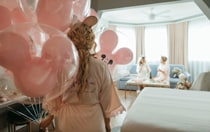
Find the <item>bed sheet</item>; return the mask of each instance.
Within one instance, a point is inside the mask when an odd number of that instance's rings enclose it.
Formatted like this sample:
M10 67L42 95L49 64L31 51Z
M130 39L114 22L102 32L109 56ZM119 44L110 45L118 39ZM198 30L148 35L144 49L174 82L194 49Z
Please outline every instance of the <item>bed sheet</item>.
M121 132L210 132L210 92L203 91L181 90L176 89L156 88L148 87L143 89L136 99L131 107L128 111L121 128Z

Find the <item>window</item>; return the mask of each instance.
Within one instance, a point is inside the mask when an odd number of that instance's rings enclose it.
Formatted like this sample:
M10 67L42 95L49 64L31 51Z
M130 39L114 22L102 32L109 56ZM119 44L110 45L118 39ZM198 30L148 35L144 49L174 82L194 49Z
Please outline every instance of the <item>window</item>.
M210 30L210 23L208 19L201 19L195 21L189 22L188 35L188 58L189 58L188 62L189 72L191 73L193 82L196 79L200 73L205 72L210 70L210 66L209 68L210 62L210 50L209 52L210 46L210 36L209 38Z
M210 24L209 20L201 19L202 20L193 21L189 23L189 30L188 42L189 44L188 49L189 47L188 55L190 61L210 61L210 50L209 52L210 46L210 36L209 38L210 30Z
M127 75L129 73L129 69L131 64L135 63L136 55L136 45L135 32L134 28L130 27L122 27L118 26L117 28L116 26L116 32L118 36L118 42L117 46L113 52L117 51L119 49L124 47L128 48L132 51L133 55L133 58L131 62L125 65L116 65L116 66L112 74L113 80L117 80L123 76Z
M136 43L135 32L134 28L130 27L117 27L116 30L116 32L118 36L118 44L115 51L120 48L124 47L128 48L132 51L133 55L133 59L132 62L129 63L135 63L136 57L135 59L136 55Z
M168 56L168 52L167 37L167 27L165 26L151 26L149 27L145 27L145 55L147 59L148 62L159 62L160 58L160 56L165 55L163 56Z

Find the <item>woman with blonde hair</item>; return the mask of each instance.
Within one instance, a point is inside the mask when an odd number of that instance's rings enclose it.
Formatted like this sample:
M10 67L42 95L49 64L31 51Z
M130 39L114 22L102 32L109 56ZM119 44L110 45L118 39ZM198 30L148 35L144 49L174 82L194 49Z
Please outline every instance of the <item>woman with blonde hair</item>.
M123 106L120 101L110 73L107 64L100 60L95 58L90 52L93 46L95 46L95 36L92 30L92 26L97 23L97 17L91 16L86 18L83 22L79 22L73 25L70 30L67 34L68 36L74 44L78 52L79 56L79 69L77 74L76 79L73 84L69 88L62 96L62 97L53 102L48 102L45 99L45 109L49 110L49 113L53 114L56 122L56 130L60 132L111 132L110 125L110 118L115 115L124 111L125 110ZM58 103L54 106L55 111L50 113L50 109L48 109L53 103ZM43 124L41 127L45 127Z
M136 71L138 74L137 80L139 81L143 81L149 79L150 77L151 68L149 66L146 62L146 60L145 56L144 56L140 57L140 58L137 65ZM142 85L139 85L137 91L135 92L139 93L140 91L141 89L142 91L143 87Z
M147 57L143 56L139 59L137 66L137 69L136 70L138 74L138 77L143 79L144 80L149 79L150 75L151 69L147 63L146 62L146 58Z
M162 82L167 81L169 81L169 70L170 72L169 67L167 63L167 57L165 56L161 56L160 63L157 69L157 76L153 79L156 81Z

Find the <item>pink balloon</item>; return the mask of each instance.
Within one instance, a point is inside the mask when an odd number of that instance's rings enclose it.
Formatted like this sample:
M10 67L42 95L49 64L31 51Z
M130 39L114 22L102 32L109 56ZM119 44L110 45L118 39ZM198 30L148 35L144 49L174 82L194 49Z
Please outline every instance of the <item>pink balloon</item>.
M12 16L14 24L15 23L22 23L27 21L24 15L19 7L16 7L12 12Z
M131 50L127 48L119 48L121 49L117 50L113 57L115 61L115 63L120 64L126 64L130 62L130 60L131 62L133 58L133 54Z
M92 7L89 12L89 16L93 16L97 17L97 13L96 12Z
M11 12L14 8L18 7L18 3L17 2L19 1L15 0L0 0L0 5L5 6L3 7L7 7Z
M7 12L8 13L4 13L0 11L0 17L1 15L5 16L0 18L4 18L4 21L6 17L10 16L9 19L10 17L9 21L10 25L13 24L27 22L36 22L36 15L34 11L33 13L31 6L28 5L34 5L32 4L33 2L28 3L27 0L1 0L0 2L0 6L2 6L8 9ZM2 22L0 25L3 24ZM9 14L11 15L8 15Z
M77 16L77 18L81 21L85 20L83 19L85 18L89 15L90 5L90 0L75 0L73 3L73 11L75 16Z
M64 31L67 29L71 22L73 16L72 11L72 0L53 0L53 3L52 0L39 0L38 3L36 11L38 22L41 23L49 25L54 27L62 31Z
M1 20L0 25L0 30L1 30L11 25L12 19L11 14L9 9L5 7L0 5L0 16Z
M50 94L55 93L50 98L54 98L59 96L68 89L76 75L78 68L78 54L76 49L71 41L67 37L65 34L54 28L46 25L31 23L26 23L22 24L16 24L5 29L0 33L0 65L9 70L13 73L15 83L20 91L24 94L31 97L38 97L43 96L50 93ZM58 88L58 80L63 79L61 73L66 75L64 87L63 86ZM36 38L38 31L42 37ZM40 39L41 44L37 43L36 39ZM66 80L69 80L65 84Z
M30 56L29 47L28 43L22 36L12 32L1 32L0 35L0 65L1 65L6 68L10 70L19 69L28 61L30 60Z
M116 33L114 31L110 30L107 30L101 34L100 39L100 49L98 53L97 52L97 57L108 64L111 73L112 73L114 69L116 64L128 64L133 58L133 54L131 50L127 48L122 48L118 49L115 53L112 52L116 50L115 49L118 43L118 37ZM103 59L104 55L106 57Z
M73 46L73 42L70 46L69 41L69 39L64 37L59 36L55 36L46 41L43 47L42 52L42 60L44 60L51 64L54 67L59 68L66 65L67 64L72 63L75 58L74 59L74 54L76 54Z
M17 1L17 5L12 11L13 23L16 24L16 23L31 22L37 22L36 18L35 9L36 8L35 4L36 6L35 2L37 1L30 1L30 3L26 0L19 0Z
M17 87L21 92L27 96L32 97L40 97L45 95L51 91L56 85L57 81L57 73L49 64L41 62L40 60L33 60L28 64L22 67L21 69L13 71L15 80L15 83Z
M28 0L18 0L18 7L21 11L21 12L28 23L29 22L37 22L36 12L37 4L37 0L30 1Z
M110 30L107 30L101 34L100 39L100 49L103 51L111 54L112 50L115 49L118 43L118 37L116 33L114 31Z
M55 73L55 70L64 69L67 71L69 71L67 75L69 79L63 88L59 88L57 87L50 91L49 94L51 99L57 97L67 90L73 81L76 76L76 74L78 70L79 61L74 61L77 60L78 60L78 54L76 49L73 44L74 43L69 44L69 39L64 37L59 36L55 36L46 41L43 47L42 52L41 60L49 64L53 67Z

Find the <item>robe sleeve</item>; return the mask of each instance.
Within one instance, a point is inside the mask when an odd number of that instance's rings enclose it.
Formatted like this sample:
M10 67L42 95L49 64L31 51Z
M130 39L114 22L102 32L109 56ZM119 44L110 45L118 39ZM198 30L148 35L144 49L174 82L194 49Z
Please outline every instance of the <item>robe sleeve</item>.
M112 79L111 75L107 66L105 66L103 73L103 81L100 93L100 103L102 107L105 117L108 118L116 115L122 113L125 109L122 103L121 102L117 92L117 90Z

